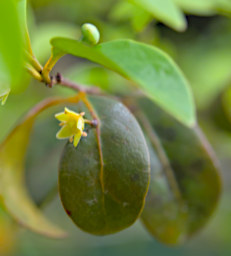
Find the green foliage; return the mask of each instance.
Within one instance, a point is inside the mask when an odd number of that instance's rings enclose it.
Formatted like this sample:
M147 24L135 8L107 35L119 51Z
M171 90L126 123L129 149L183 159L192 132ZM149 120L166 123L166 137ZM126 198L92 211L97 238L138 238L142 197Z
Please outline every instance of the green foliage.
M133 85L128 84L129 82L118 74L110 70L92 63L92 64L88 63L84 65L84 64L80 67L74 66L67 71L66 76L73 81L80 84L85 84L92 85L96 86L109 93L115 93L126 94L130 92L130 87L134 88L133 87ZM116 84L116 86L112 85Z
M177 6L172 0L164 0L160 1L156 0L128 0L131 2L140 7L144 8L144 10L152 14L154 16L153 17L171 27L179 31L185 30L186 26L186 21L183 14Z
M50 101L44 106L38 106L17 126L14 129L0 146L0 163L1 161L0 172L1 179L0 182L0 195L7 210L18 223L38 233L57 238L65 236L64 232L58 228L57 228L46 219L32 201L26 191L24 180L24 161L29 139L33 124L39 112L50 106Z
M59 187L61 199L64 207L67 213L80 228L92 234L103 235L117 232L133 224L142 211L149 181L149 158L148 151L145 140L140 127L131 113L120 103L114 100L103 97L95 97L89 98L94 111L99 119L100 125L100 130L93 128L89 129L87 138L82 138L76 149L70 142L65 147L62 156L59 171ZM91 114L86 110L86 118L91 118Z
M183 242L204 226L217 204L220 194L221 187L218 168L218 163L216 158L204 136L198 127L192 128L185 127L157 107L149 100L143 98L136 101L141 110L134 113L142 126L148 142L151 161L151 180L148 194L144 210L142 214L142 221L152 235L162 242L169 244L178 244Z
M129 17L132 21L133 25L140 21L141 23L144 22L144 24L151 21L150 16L156 20L156 21L161 22L173 29L177 31L183 31L187 28L187 24L186 20L184 16L184 12L196 15L214 15L218 13L226 15L231 15L231 4L229 0L164 0L160 1L156 0L127 0L127 2L122 1L117 4L115 11L113 9L113 17L118 20L125 17ZM139 12L138 8L143 10L142 18L136 14L132 15L132 11L134 10L134 6L138 7L134 12ZM133 28L137 28L136 24Z
M170 113L179 120L190 126L195 125L195 113L192 95L187 82L182 73L170 58L161 51L153 47L128 40L119 40L101 44L94 47L89 47L79 42L70 39L60 38L54 38L51 42L54 47L54 55L62 53L68 53L76 56L83 57L103 65L108 68L113 70L125 77L135 82L142 89L145 94Z
M1 31L0 52L0 100L4 105L10 91L20 92L27 86L29 80L22 71L22 63L34 80L26 93L10 97L9 103L0 109L1 135L3 141L0 145L0 196L7 213L20 224L36 233L55 238L62 238L66 233L51 223L41 212L41 208L46 206L58 192L57 179L59 175L59 193L67 215L59 215L57 206L50 211L53 220L57 215L59 223L67 229L65 219L68 215L79 228L91 234L100 235L112 234L129 227L140 217L146 229L160 242L170 245L182 244L194 235L206 224L216 207L220 196L221 185L216 157L199 127L198 122L202 124L216 147L216 152L229 160L231 123L230 86L230 40L231 24L228 18L231 13L230 0L130 0L126 1L102 0L71 1L61 0L38 1L31 0L29 4L29 21L34 19L33 26L28 25L33 34L31 42L27 26L27 0L9 0L0 4L0 27ZM57 169L60 152L55 140L55 119L50 112L46 112L49 126L40 121L39 134L27 150L33 125L39 113L54 105L65 111L57 115L61 128L56 138L69 139L61 156L58 175L51 174L50 169ZM49 95L58 95L62 97L48 99L36 105L5 139L6 130L30 105ZM199 114L197 118L191 89L181 69L185 72L194 92ZM64 94L70 95L69 89L73 89L76 94L69 98L63 98ZM188 27L184 13L207 16L202 18L187 15ZM29 167L26 173L24 163L26 159ZM38 62L48 59L44 66ZM54 67L63 55L67 56ZM31 191L26 187L25 178ZM38 86L38 81L46 86ZM49 43L50 37L52 47L51 51ZM226 16L221 18L217 14Z
M8 94L12 85L12 90L14 90L18 82L21 75L22 70L21 65L22 67L22 38L19 20L17 9L16 2L12 0L7 1L1 1L0 6L0 29L1 33L0 48L0 97Z

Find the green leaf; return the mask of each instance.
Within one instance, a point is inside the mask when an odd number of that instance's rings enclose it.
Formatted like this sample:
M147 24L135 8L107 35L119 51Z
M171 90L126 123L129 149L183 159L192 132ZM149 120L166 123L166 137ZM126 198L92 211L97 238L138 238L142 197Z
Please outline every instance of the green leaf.
M186 20L183 13L181 11L177 6L172 0L160 0L162 1L156 0L127 0L136 5L137 5L147 11L153 15L153 17L167 25L174 29L178 31L183 31L187 28Z
M195 123L195 112L193 98L190 89L186 80L182 73L172 60L164 53L158 49L154 47L129 40L121 40L105 43L92 47L87 46L80 42L74 40L62 38L54 38L51 42L54 47L54 55L59 54L61 51L64 55L66 53L85 58L102 65L117 72L126 78L134 81L145 94L180 121L190 126Z
M47 220L29 197L28 193L27 193L24 181L24 164L25 156L33 124L37 116L42 110L60 102L55 100L53 101L45 101L44 104L37 105L17 127L13 130L7 138L0 146L0 197L3 201L5 207L15 220L22 225L38 233L52 237L57 238L65 236L65 233Z
M20 78L22 70L22 38L17 9L15 0L9 0L7 1L0 1L0 29L1 33L0 48L0 55L1 61L6 69L7 79L7 84L11 85L13 90L17 84ZM1 87L2 85L0 80L0 92L2 91Z
M193 14L202 15L211 15L216 13L215 10L215 4L217 0L173 0L175 3L177 5L185 11L185 12Z
M81 111L85 111L87 120L92 119L92 111L96 114L99 120L99 128L88 128L88 136L80 141L76 149L72 143L67 143L62 154L59 171L59 187L61 199L66 212L79 228L87 232L97 235L104 235L117 232L132 225L139 216L142 210L149 183L149 171L150 166L148 149L141 129L134 117L123 104L107 97L89 97L91 108L89 109L81 108Z
M19 19L19 24L20 24L23 35L24 36L26 36L27 28L27 0L16 0L17 6L18 17Z
M147 137L149 147L151 162L151 180L145 206L142 215L142 221L150 233L156 238L162 242L168 244L180 244L189 238L205 225L211 215L216 207L220 195L221 185L217 161L208 142L200 130L197 126L191 129L179 123L152 103L150 100L142 98L135 103L135 106L141 108L134 113L140 122ZM131 108L135 110L134 105L130 104Z

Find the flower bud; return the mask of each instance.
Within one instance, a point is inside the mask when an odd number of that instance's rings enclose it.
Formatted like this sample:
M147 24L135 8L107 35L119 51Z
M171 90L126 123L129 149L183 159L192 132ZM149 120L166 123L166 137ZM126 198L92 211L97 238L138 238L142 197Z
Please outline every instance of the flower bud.
M82 41L86 42L92 45L96 45L99 42L100 38L100 34L97 28L97 27L92 24L88 23L84 23L86 24L83 24L81 29L82 31Z

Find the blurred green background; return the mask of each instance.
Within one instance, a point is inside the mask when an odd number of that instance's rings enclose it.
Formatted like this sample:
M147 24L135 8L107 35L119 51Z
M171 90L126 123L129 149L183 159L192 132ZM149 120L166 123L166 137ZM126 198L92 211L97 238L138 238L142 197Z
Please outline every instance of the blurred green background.
M167 255L188 256L192 255L227 256L231 255L231 174L230 170L231 160L231 11L230 1L219 1L215 7L207 1L177 1L177 18L172 20L175 14L166 6L161 10L153 13L135 4L136 1L100 0L70 1L60 0L30 0L28 10L28 21L34 53L43 64L49 58L50 50L49 40L54 36L67 36L78 39L80 35L80 25L86 22L90 22L98 26L101 33L101 41L124 38L130 38L157 46L171 55L185 73L192 87L197 105L199 122L212 145L221 163L222 175L224 182L224 189L219 206L209 223L200 233L184 245L178 248L170 248L155 241L147 232L139 221L131 227L117 234L104 237L98 237L86 234L74 226L63 210L58 197L47 204L43 202L57 182L57 169L59 156L62 151L63 143L55 140L55 134L58 128L57 123L51 116L57 111L57 107L40 116L35 127L27 157L27 186L33 198L44 210L48 217L69 232L69 237L62 240L54 240L42 237L20 228L1 210L0 215L0 256L11 255L15 256L86 255L98 256L111 255L154 255L163 256ZM107 91L120 95L133 92L130 83L111 72L86 61L66 55L55 67L55 71L62 70L65 76L75 81L91 85L96 85ZM7 135L21 116L31 107L40 100L50 95L71 95L70 91L61 88L49 89L30 79L29 75L25 75L23 83L30 85L27 90L23 93L10 96L5 106L0 108L0 122L1 126L0 141Z

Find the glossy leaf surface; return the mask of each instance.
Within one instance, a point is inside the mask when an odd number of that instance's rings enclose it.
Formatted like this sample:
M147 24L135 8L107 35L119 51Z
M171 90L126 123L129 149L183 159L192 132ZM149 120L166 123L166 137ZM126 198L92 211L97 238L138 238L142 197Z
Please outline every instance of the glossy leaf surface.
M142 214L142 221L151 234L159 240L167 244L178 244L183 242L204 226L210 216L213 212L217 204L219 198L221 186L217 162L209 145L198 126L191 129L181 124L157 107L149 100L145 99L141 99L138 104L142 111L136 113L138 119L142 125L148 141L151 160L151 180L144 210Z
M44 101L45 104L37 105L33 111L29 113L25 119L13 130L7 138L0 146L0 197L3 201L4 205L13 218L22 225L38 233L52 237L58 238L59 237L63 237L65 233L47 220L33 202L27 193L24 181L24 164L25 156L33 124L39 112L48 107L60 103L58 99L53 101Z
M64 207L67 213L76 224L81 229L92 234L99 235L104 235L117 232L133 224L142 211L149 182L149 166L150 168L148 149L141 129L132 114L120 103L114 100L103 97L91 97L90 102L100 121L100 131L94 128L89 128L87 137L81 139L76 149L71 142L66 144L61 160L59 175L59 187L61 199ZM86 118L91 119L92 117L87 109L82 108L86 113Z
M85 58L97 63L101 64L117 72L123 76L135 82L142 91L150 98L180 121L190 126L195 123L195 112L193 99L191 91L186 80L181 72L171 59L164 53L155 47L154 47L129 40L121 40L100 44L94 47L89 47L80 42L74 40L62 38L54 38L51 42L54 47L54 55L62 52Z

